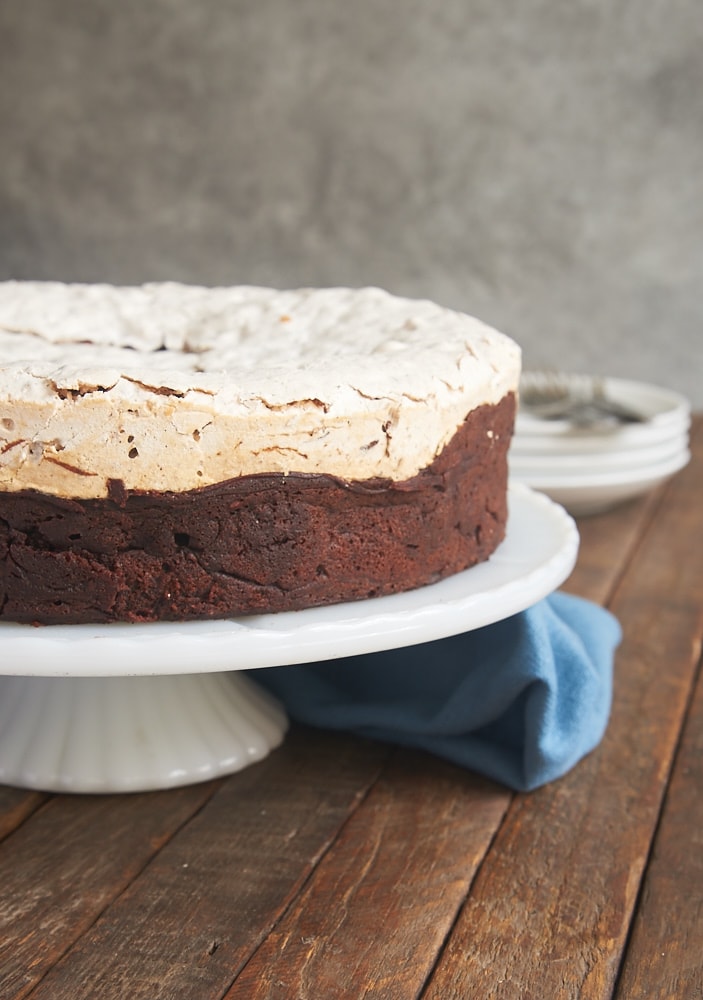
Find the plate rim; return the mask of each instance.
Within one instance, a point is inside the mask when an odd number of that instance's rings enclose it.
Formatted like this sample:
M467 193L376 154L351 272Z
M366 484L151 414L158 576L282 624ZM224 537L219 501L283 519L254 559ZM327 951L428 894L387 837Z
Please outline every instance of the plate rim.
M623 378L616 376L603 376L606 388L610 389L616 400L621 393L657 395L671 404L641 423L624 425L618 430L627 430L642 434L653 428L662 429L690 417L691 405L687 397L676 390L643 381ZM550 437L562 434L573 426L567 420L544 420L525 410L518 410L516 418L516 431L522 434L543 435ZM576 381L585 376L575 373L567 373L562 377ZM533 373L527 369L521 376L528 377Z
M673 475L684 468L690 462L691 454L688 447L684 447L667 459L626 469L597 472L581 475L570 473L560 476L547 471L546 475L541 475L538 470L522 470L512 469L510 473L520 481L525 482L525 477L529 476L529 486L538 491L552 489L564 490L568 489L585 490L613 487L625 487L659 481Z
M510 470L516 469L528 472L534 471L557 471L563 468L575 470L577 474L585 469L596 474L615 468L619 468L627 470L655 465L677 457L688 448L688 439L676 440L659 445L638 449L625 448L593 452L570 452L543 454L512 452L508 455Z

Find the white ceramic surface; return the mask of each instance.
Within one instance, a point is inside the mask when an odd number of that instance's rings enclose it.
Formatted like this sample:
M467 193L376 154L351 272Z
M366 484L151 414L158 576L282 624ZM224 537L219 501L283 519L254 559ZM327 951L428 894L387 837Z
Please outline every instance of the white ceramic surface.
M173 787L202 781L237 771L264 757L283 740L288 718L278 703L245 675L218 673L174 676L113 677L68 677L0 676L0 783L52 791L89 793L126 792Z
M545 493L575 516L583 516L602 512L648 492L665 481L686 466L691 457L688 449L681 449L678 454L668 461L653 464L629 470L609 471L587 475L529 474L526 478L532 487ZM520 475L513 473L519 481Z
M509 492L510 512L507 537L490 561L442 582L405 594L309 611L220 622L98 627L86 626L33 627L8 624L0 626L3 653L0 682L0 782L39 789L79 792L119 792L163 788L204 780L237 770L263 757L283 739L287 723L282 707L237 670L335 657L407 645L481 627L523 610L555 590L571 572L578 552L578 531L570 516L548 498L516 483Z
M577 427L565 420L550 420L539 418L524 407L519 410L509 456L511 478L543 492L576 516L603 511L649 491L685 466L689 459L690 403L679 394L657 386L615 378L602 379L607 398L644 414L645 419L638 423L621 423L611 418L591 427ZM590 376L566 375L562 379L570 385L575 397L588 394ZM527 371L521 379L521 390L550 384L550 375Z
M511 444L511 452L523 454L559 454L592 453L603 454L609 451L635 451L669 443L687 438L690 425L690 415L686 414L679 419L661 427L651 423L614 425L602 430L592 430L572 427L555 434L548 430L542 433L534 425L527 431L523 430L523 423L519 417L516 423L516 431ZM541 420L540 425L549 423Z
M546 497L517 482L509 490L509 518L505 540L488 561L438 583L401 594L307 610L208 622L55 626L36 627L10 623L0 625L3 654L0 671L6 674L76 676L172 674L249 669L339 657L427 641L490 624L528 607L558 587L574 565L578 547L578 532L569 515Z
M512 451L509 457L511 473L521 476L528 473L534 474L577 475L596 475L613 471L639 469L676 459L687 446L687 436L678 435L670 440L647 447L615 449L578 453L555 451L548 453L531 453Z

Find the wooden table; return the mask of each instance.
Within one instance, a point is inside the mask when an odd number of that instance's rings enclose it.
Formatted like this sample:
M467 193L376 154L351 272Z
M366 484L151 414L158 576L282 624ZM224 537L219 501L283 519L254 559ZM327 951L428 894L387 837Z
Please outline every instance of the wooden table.
M531 794L519 794L431 757L336 734L293 728L283 747L262 762L224 780L163 792L116 796L68 796L0 788L0 997L39 1000L194 998L322 1000L339 997L444 1000L455 998L702 998L703 992L703 688L699 672L703 629L703 417L693 421L693 462L664 487L641 500L580 522L582 545L577 567L565 588L612 608L623 625L611 722L602 744L567 776Z

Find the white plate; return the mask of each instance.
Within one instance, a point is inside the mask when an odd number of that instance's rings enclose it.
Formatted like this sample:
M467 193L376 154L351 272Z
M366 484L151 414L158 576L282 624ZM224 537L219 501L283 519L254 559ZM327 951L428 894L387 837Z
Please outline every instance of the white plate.
M637 425L627 424L600 432L574 428L557 435L549 433L521 433L519 420L516 425L516 432L511 443L511 453L526 455L596 454L615 452L644 450L687 439L690 426L690 416L686 415L674 423L660 427L650 424Z
M523 476L544 474L549 475L597 475L611 470L616 471L646 468L659 463L677 459L688 447L688 436L678 435L673 439L664 443L638 448L614 449L596 452L536 454L529 454L511 450L509 457L511 473Z
M281 706L240 670L246 668L278 665L399 647L478 628L522 611L555 590L571 572L578 550L578 532L570 516L547 498L515 483L509 490L510 512L506 539L488 562L432 586L405 594L308 611L206 623L94 626L0 626L3 650L0 684L0 783L53 791L112 793L165 788L202 781L236 771L266 756L284 737L288 721Z
M690 403L685 397L671 390L644 383L615 378L605 378L603 382L607 395L617 402L642 412L647 418L644 423L618 426L615 432L618 436L624 432L631 438L638 439L679 425L690 416ZM516 435L555 436L573 433L572 425L566 420L543 420L524 409L519 411L516 423ZM583 376L573 375L575 385L583 380ZM531 373L525 372L523 378L529 379Z
M555 488L577 487L584 489L593 487L599 488L623 485L636 485L642 482L656 482L673 474L685 466L690 459L690 453L687 448L680 448L669 458L659 462L648 463L631 469L604 469L580 474L575 471L563 473L554 468L539 471L543 474L531 475L528 480L520 475L513 475L516 480L542 492Z
M518 481L528 481L530 486L545 493L575 516L580 516L603 512L619 504L648 492L685 467L690 459L689 450L682 450L676 457L668 462L660 463L634 470L623 470L619 473L614 472L580 477L576 475L527 476L526 480L512 472Z
M401 594L307 610L218 621L174 623L32 626L9 623L0 625L3 654L0 670L4 674L50 676L125 676L229 671L305 662L393 648L436 639L490 624L527 608L558 587L572 570L578 550L578 532L570 516L546 497L516 483L509 490L509 517L505 541L488 561L438 583Z

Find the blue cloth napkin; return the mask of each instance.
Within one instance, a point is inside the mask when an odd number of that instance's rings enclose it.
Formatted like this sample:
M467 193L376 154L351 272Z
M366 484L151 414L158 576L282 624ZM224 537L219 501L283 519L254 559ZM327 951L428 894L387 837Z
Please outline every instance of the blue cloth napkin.
M314 663L256 670L250 675L282 701L292 719L321 728L344 730L388 742L421 748L522 791L531 790L562 775L600 742L606 727L611 705L613 657L622 634L618 622L609 612L585 600L558 591L527 610L501 622L474 631L410 647Z

